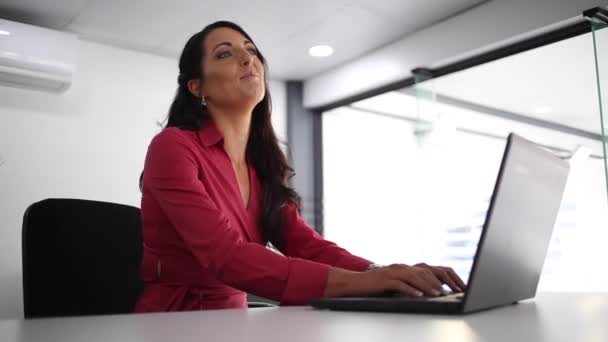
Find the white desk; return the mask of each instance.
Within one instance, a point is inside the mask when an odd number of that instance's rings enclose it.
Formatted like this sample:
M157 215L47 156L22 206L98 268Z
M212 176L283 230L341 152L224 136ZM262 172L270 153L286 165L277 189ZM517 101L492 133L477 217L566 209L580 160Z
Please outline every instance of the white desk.
M447 342L470 341L599 342L608 342L608 294L544 294L531 301L527 301L516 305L463 316L443 316L319 311L306 307L263 308L258 309L106 316L0 321L0 342L20 341L27 342L41 341L54 342L148 341L152 342L183 341L262 341L266 342L331 341L347 342L354 341L420 341Z

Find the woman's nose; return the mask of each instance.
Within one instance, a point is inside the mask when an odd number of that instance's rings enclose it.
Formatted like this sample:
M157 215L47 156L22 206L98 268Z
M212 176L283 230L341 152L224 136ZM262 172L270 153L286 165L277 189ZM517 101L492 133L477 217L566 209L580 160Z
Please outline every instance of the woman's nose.
M239 53L240 57L240 62L245 66L247 66L252 63L253 57L254 57L250 52L245 50L246 51L242 51Z

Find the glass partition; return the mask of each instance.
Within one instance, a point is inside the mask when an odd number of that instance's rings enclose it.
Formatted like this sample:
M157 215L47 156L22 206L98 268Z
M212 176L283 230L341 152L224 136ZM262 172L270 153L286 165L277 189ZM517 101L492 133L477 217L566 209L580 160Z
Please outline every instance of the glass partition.
M593 17L589 18L591 21L594 46L594 51L598 93L601 123L604 145L604 154L608 156L608 141L607 137L608 133L608 72L608 10L599 8L596 11ZM608 164L607 159L604 159L605 163L606 176L607 182L606 184L608 188Z
M416 73L416 86L386 93L323 113L324 235L355 253L383 264L399 262L410 264L422 261L451 266L465 279L468 275L502 156L508 133L515 132L539 144L560 157L571 161L572 169L539 286L539 291L608 291L608 273L595 271L603 268L608 256L607 242L608 211L602 129L600 124L592 33L589 33L434 79L426 77L423 69Z

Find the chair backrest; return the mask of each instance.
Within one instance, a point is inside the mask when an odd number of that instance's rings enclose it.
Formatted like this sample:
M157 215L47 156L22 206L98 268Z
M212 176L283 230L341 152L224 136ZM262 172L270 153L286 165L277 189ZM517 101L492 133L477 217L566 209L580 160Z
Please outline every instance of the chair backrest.
M139 274L142 252L142 235L140 209L120 204L74 199L46 199L29 206L24 215L22 231L23 291L25 318L126 313L133 312L135 303L143 287Z

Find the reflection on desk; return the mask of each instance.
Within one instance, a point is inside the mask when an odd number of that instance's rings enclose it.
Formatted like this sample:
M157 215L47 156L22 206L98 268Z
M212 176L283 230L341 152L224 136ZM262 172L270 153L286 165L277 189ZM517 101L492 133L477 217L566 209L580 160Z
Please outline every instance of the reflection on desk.
M0 341L50 342L148 341L152 342L181 341L246 341L283 342L316 341L427 341L431 342L486 341L508 341L593 342L608 341L608 294L542 294L533 300L510 306L463 316L453 316L320 311L307 307L292 307L148 314L0 321Z

